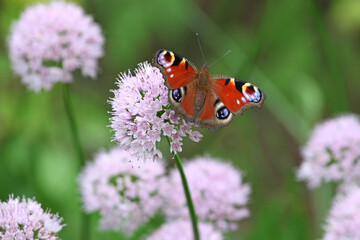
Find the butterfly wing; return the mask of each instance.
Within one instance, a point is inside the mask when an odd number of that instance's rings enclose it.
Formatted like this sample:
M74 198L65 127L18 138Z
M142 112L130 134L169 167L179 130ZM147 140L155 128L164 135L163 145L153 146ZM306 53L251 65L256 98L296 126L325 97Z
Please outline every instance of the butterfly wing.
M199 71L197 67L189 61L174 52L162 49L156 52L153 61L153 65L159 68L162 73L164 77L166 86L172 89L178 89L191 83L195 80L195 78Z
M195 122L203 127L206 127L214 131L218 128L228 125L232 120L233 119L233 115L225 106L219 99L217 95L213 91L209 90L206 95L206 98L205 103L202 109Z
M154 66L158 67L164 76L166 86L169 88L169 101L177 115L188 121L192 121L202 126L215 130L220 127L228 125L233 118L233 114L242 114L248 107L261 107L265 99L265 96L262 90L251 84L241 80L221 75L214 75L210 76L210 82L200 90L196 83L199 79L199 71L197 67L188 60L173 52L163 49L156 52L153 61ZM195 108L195 103L205 95L204 100L201 110Z
M194 104L196 89L194 84L199 71L197 67L189 61L174 52L162 49L155 53L153 61L153 65L159 68L162 73L165 80L165 84L169 89L169 101L176 113L176 115L181 117L188 121L195 121L194 112Z
M211 78L213 82L213 88L215 93L219 99L229 111L237 115L243 113L247 109L251 107L256 107L261 108L262 105L265 99L265 95L262 90L252 84L235 78L219 75L212 75Z
M211 75L210 78L211 82L208 90L206 94L206 100L202 109L195 122L204 127L210 128L214 131L218 128L228 125L232 120L234 114L242 114L248 107L261 107L265 99L265 96L262 90L251 84L241 80L221 75Z
M195 110L194 105L196 89L190 85L178 88L179 89L170 89L169 92L169 101L175 111L176 115L188 121L194 122L195 120Z

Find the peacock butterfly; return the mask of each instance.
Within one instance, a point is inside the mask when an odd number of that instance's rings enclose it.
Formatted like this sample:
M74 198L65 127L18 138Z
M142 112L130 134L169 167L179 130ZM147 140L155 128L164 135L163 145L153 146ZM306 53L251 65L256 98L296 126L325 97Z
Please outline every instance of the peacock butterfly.
M163 75L166 85L169 89L169 101L175 111L176 115L181 117L187 121L193 122L203 127L206 127L214 131L218 128L228 125L231 121L234 114L241 114L247 109L254 106L260 109L265 99L263 91L250 83L234 78L223 75L210 75L208 66L205 64L200 71L192 62L171 51L161 49L154 54L153 65L159 68Z

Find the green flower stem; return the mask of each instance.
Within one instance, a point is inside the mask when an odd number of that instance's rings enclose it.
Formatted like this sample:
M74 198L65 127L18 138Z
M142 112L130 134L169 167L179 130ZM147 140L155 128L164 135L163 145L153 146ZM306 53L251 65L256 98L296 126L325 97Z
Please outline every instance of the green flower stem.
M64 84L64 89L63 94L65 107L71 130L71 135L76 153L79 161L80 167L84 165L85 163L84 151L81 145L79 136L75 119L74 112L71 100L69 88L69 84Z
M191 196L189 187L187 181L182 164L181 160L178 154L174 154L175 160L176 160L176 164L180 173L182 181L183 187L187 201L187 203L189 211L191 218L192 226L193 228L194 240L200 240L198 226L197 222L197 218ZM171 141L172 141L170 137L166 136L167 139L170 146Z
M78 132L72 103L70 95L69 84L64 84L63 93L64 104L65 106L67 116L69 121L72 140L76 153L78 159L79 169L81 169L81 167L85 165L85 158L84 151L80 142L80 140ZM90 240L89 221L88 216L83 212L82 211L81 218L82 222L81 237L84 240Z

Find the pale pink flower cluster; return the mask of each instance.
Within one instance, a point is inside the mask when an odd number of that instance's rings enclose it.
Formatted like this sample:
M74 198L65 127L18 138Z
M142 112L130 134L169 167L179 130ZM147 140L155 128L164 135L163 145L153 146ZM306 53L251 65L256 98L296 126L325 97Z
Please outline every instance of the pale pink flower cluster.
M146 240L193 240L193 234L191 222L182 220L176 220L178 221L168 222L162 226L150 236ZM201 223L198 224L200 239L209 240L222 240L223 238L221 233L215 230L211 224Z
M248 184L243 183L241 172L228 163L225 163L218 159L214 159L209 157L198 157L191 161L185 163L184 168L197 215L201 221L213 223L220 231L234 230L237 229L237 221L249 216L249 211L246 206L249 200L249 195L251 190ZM162 193L166 199L168 205L164 210L170 219L175 219L179 217L183 219L188 219L189 215L180 175L175 168L170 174L167 187L165 186Z
M358 117L354 115L348 114L331 119L317 125L313 131L309 140L302 150L302 153L304 161L300 167L297 174L299 179L307 181L309 187L313 188L319 186L321 182L327 182L331 181L342 182L351 182L360 178L360 161L358 161L360 157L360 123Z
M164 166L159 162L149 162L139 167L134 167L129 162L131 158L130 154L124 150L119 148L115 148L107 152L103 151L98 154L93 161L88 163L81 173L78 180L85 210L87 213L98 211L101 217L100 222L100 228L104 230L120 230L129 235L130 235L143 223L153 216L163 204L162 199L158 193L158 188L162 186L164 171Z
M62 220L58 215L54 215L42 209L40 204L35 201L35 200L23 198L21 201L19 197L15 198L12 195L7 202L0 202L0 239L13 239L20 240L37 239L52 240L59 239L57 235L64 225L61 224Z
M183 137L188 136L193 141L198 142L202 136L198 131L191 131L193 124L184 122L179 118L175 116L174 111L170 110L168 98L168 89L165 85L163 77L159 69L150 65L148 62L139 63L139 67L135 71L135 75L132 75L130 71L119 75L117 84L119 88L113 91L115 96L110 100L112 107L112 111L111 126L115 133L114 139L137 159L146 160L156 160L162 158L162 153L157 149L156 144L161 140L161 136L167 136L172 139L170 151L177 153L182 151L182 141Z
M71 73L75 70L80 69L83 76L87 76L92 78L96 77L98 65L98 60L103 54L103 47L104 39L99 26L94 22L92 17L85 14L82 8L73 3L69 3L60 1L55 1L45 4L36 4L27 8L22 14L17 22L13 24L8 42L11 61L15 72L30 89L37 91L42 89L49 90L57 82L71 82L73 78Z
M340 192L336 198L332 207L329 214L325 228L325 234L323 240L360 240L360 188L354 186L349 188L344 192Z

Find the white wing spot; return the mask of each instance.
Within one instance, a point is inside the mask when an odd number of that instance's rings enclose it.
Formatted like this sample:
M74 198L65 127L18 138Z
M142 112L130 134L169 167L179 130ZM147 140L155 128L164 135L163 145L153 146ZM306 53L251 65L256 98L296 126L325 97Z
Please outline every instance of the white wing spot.
M171 73L170 78L173 78L174 74L172 74Z
M241 99L245 104L246 100L243 96Z
M237 104L240 105L240 102L237 98Z
M171 72L171 70L173 69L169 68L165 71L170 72Z
M257 88L256 91L254 94L254 100L255 102L259 102L261 98L261 94L259 90Z

